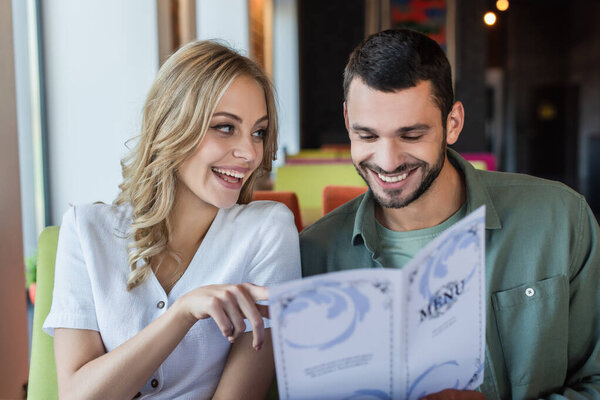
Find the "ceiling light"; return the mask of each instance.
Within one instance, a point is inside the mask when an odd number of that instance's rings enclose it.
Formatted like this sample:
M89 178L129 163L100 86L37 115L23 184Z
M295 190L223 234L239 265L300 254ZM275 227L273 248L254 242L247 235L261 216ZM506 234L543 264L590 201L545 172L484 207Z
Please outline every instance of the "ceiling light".
M496 17L495 13L491 12L487 12L484 16L483 18L486 25L491 26L495 24L497 18Z
M507 0L498 0L496 3L496 8L500 11L506 11L509 7L509 1Z

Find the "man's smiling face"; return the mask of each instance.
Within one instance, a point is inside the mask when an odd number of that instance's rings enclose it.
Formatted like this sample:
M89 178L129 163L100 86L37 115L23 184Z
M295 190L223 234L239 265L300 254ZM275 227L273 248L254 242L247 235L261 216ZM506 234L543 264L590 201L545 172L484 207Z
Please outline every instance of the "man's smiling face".
M399 208L407 206L418 199L431 188L443 167L446 159L446 137L440 110L433 97L430 82L422 81L413 87L392 92L382 92L369 87L360 78L355 78L350 85L346 102L344 106L344 115L351 142L352 160L358 172L366 182L380 205L387 208Z

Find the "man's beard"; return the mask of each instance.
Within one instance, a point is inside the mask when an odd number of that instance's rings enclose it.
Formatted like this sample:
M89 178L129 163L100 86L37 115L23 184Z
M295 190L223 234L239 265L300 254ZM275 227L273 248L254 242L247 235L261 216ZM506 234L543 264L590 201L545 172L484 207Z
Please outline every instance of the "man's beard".
M376 202L381 206L387 208L402 208L407 206L422 196L428 190L440 173L444 165L446 154L446 144L444 139L442 146L442 150L435 164L431 165L421 160L414 162L402 164L391 173L383 170L377 166L366 162L361 162L358 166L354 165L358 173L366 182L374 196ZM383 197L373 188L366 176L366 170L369 169L377 173L388 174L397 174L415 169L420 167L423 171L423 176L420 184L414 192L404 199L401 198L401 194L405 189L386 190L379 187L378 189L384 191L387 196Z

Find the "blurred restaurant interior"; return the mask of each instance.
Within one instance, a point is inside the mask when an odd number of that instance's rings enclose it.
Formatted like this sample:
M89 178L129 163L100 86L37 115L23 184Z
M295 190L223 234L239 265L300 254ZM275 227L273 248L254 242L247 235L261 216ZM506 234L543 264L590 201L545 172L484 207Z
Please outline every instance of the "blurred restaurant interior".
M260 191L293 192L299 231L328 211L323 190L329 186L352 186L359 194L365 189L351 162L343 114L342 73L350 52L365 36L387 28L406 27L427 33L445 48L453 69L456 99L463 102L466 112L465 127L454 148L481 168L529 174L562 182L584 195L598 218L600 209L600 1L596 0L85 0L0 0L0 162L1 248L4 255L0 272L0 297L5 305L0 326L0 398L23 398L28 378L33 299L26 295L25 271L29 272L27 288L34 280L37 240L44 227L58 225L69 204L115 200L121 176L119 160L126 154L127 140L138 134L144 98L161 63L183 44L196 39L220 39L260 62L273 79L278 96L280 123L280 145L272 176L260 184Z

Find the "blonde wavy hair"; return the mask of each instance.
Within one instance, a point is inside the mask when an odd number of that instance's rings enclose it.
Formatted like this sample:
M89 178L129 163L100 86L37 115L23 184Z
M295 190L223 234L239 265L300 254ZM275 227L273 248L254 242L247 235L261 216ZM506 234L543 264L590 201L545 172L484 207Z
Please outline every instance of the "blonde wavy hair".
M142 129L135 148L122 162L123 181L115 205L129 204L132 209L131 242L128 249L128 264L131 270L127 282L128 291L143 283L152 273L151 258L165 252L172 255L168 247L170 236L169 216L174 204L177 183L176 172L185 160L193 154L205 136L215 109L223 94L236 77L245 76L253 78L264 89L268 118L268 127L263 143L263 158L261 163L243 186L238 201L240 205L251 201L253 187L257 177L270 172L277 148L277 115L274 89L268 77L256 63L224 45L211 41L195 41L181 48L168 59L160 69L147 97L143 114Z

